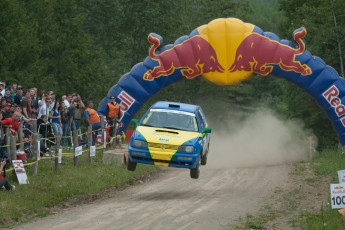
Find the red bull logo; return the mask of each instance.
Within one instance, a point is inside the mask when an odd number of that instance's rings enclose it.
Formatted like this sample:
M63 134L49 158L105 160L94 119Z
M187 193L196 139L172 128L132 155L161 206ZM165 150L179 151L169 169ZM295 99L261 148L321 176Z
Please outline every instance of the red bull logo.
M250 34L241 42L236 51L235 60L229 69L230 72L241 71L250 71L265 76L269 75L273 69L273 65L278 65L282 70L289 71L293 71L304 76L310 75L312 72L311 68L305 64L302 64L296 60L296 56L302 54L305 50L305 44L302 38L306 36L307 32L305 28L302 28L294 33L294 39L300 47L295 49L287 45L282 44L277 41L269 39L268 37L255 33Z
M334 189L344 189L344 187L339 185L337 186L335 186Z
M224 68L219 64L215 50L213 48L206 40L199 36L194 36L175 46L158 54L156 52L157 48L161 45L159 39L151 34L150 34L148 38L149 41L152 45L149 51L149 56L154 60L158 61L159 65L154 67L152 70L148 70L144 75L144 80L151 81L162 76L168 76L172 74L176 69L181 69L181 74L188 79L191 79L200 75L204 73L213 72L224 72ZM186 52L187 49L190 52Z

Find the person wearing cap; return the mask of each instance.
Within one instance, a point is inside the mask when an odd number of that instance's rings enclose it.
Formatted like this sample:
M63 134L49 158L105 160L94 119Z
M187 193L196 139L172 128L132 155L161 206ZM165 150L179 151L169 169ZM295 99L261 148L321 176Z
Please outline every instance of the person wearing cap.
M113 137L115 134L116 136L117 127L116 129L117 122L119 118L120 108L119 104L115 102L115 96L111 96L110 99L111 100L107 103L106 110L106 116L107 122L110 127L109 133L110 135L110 137Z

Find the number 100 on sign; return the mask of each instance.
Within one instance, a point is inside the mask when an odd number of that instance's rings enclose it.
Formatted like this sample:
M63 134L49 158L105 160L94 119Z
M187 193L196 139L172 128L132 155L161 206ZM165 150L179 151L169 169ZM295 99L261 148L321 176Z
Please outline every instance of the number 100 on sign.
M334 209L341 208L345 208L345 184L331 184L330 187L331 196L331 200L332 208Z

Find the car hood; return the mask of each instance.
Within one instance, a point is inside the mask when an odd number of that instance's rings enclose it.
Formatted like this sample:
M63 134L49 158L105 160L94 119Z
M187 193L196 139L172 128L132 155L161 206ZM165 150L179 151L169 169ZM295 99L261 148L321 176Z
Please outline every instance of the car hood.
M138 126L136 130L137 131L136 135L142 135L144 139L148 142L153 143L162 143L172 145L180 145L184 144L188 145L192 145L197 141L198 137L201 137L201 134L197 132L184 131L180 130L168 129L153 127L142 126Z

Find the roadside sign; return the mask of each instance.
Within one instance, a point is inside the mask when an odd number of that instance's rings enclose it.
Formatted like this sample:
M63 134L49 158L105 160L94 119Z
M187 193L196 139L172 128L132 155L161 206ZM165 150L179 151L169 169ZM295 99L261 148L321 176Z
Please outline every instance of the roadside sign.
M338 173L338 179L340 184L343 183L345 183L345 170L339 170Z
M58 163L61 164L62 162L62 148L59 148L58 153Z
M332 209L343 208L345 208L345 184L330 184L331 201Z
M75 148L75 156L79 156L82 155L82 146L79 146Z
M96 146L90 146L90 156L93 157L96 155Z
M14 169L18 180L19 184L29 184L29 183L25 169L22 160L12 160L13 166Z

